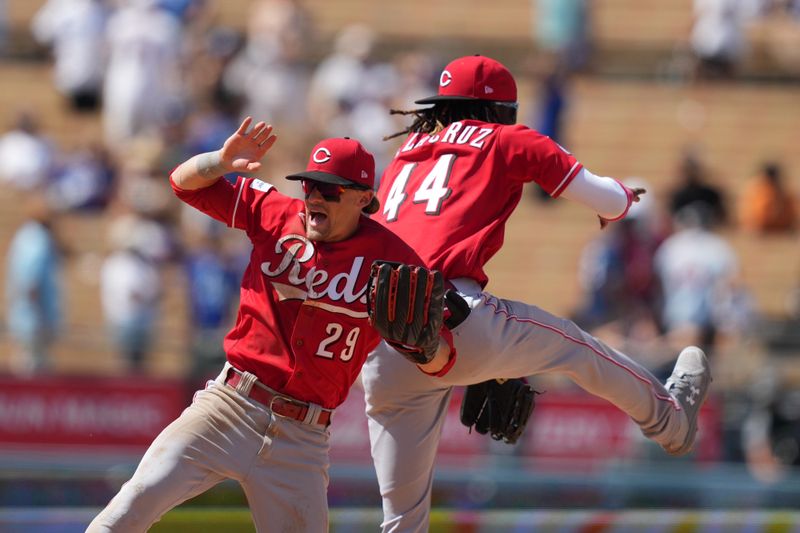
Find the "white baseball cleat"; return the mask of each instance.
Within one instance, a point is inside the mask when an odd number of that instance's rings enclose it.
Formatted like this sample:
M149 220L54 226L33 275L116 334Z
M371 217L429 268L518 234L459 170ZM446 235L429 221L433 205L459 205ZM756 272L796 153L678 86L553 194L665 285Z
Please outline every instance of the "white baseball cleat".
M699 347L691 346L683 349L676 362L673 372L665 384L666 389L679 403L685 412L689 426L687 435L682 445L675 447L664 446L665 451L674 456L684 455L692 449L696 438L698 413L706 399L712 379L707 357Z

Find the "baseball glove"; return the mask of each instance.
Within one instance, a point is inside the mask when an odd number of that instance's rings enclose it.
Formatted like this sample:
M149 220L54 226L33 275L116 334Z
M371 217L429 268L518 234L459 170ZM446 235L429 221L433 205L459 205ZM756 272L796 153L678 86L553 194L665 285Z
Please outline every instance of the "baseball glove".
M522 434L535 406L535 395L539 394L522 379L510 379L508 380L491 380L468 386L463 397L460 414L461 422L472 430L473 425L477 433L484 434L489 433L494 440L501 440L509 444L514 444Z
M386 261L376 261L372 263L368 292L368 310L370 323L386 341L407 358L418 365L430 362L438 351L440 331L443 323L444 303L444 282L441 272L421 267Z

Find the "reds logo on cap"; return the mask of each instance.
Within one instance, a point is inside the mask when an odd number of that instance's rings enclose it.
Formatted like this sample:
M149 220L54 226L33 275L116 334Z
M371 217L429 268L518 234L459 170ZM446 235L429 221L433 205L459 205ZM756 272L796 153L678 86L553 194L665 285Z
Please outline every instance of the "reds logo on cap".
M452 76L449 71L445 70L443 70L440 76L440 84L439 82L440 87L445 87L449 85L452 81Z
M441 73L439 81L438 95L415 101L419 104L429 104L449 100L482 100L500 102L517 102L517 90L516 83L511 73L506 67L497 61L484 56L476 55L458 58L449 63Z
M374 178L375 168L374 157L357 140L346 138L331 138L321 141L312 149L305 172L297 172L286 177L291 180L306 179L345 185L353 184L367 188L374 189Z
M312 158L314 162L319 163L325 163L331 159L331 153L328 149L324 147L320 147L313 153Z

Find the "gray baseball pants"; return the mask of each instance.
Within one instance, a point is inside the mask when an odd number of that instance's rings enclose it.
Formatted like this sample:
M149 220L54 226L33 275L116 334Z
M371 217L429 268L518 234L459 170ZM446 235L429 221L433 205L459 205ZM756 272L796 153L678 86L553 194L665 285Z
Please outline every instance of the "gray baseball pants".
M383 501L383 532L428 532L428 526L434 461L453 386L479 383L490 379L520 377L546 373L562 373L590 393L607 400L629 415L640 427L644 435L661 444L682 444L688 432L688 422L684 412L657 379L642 366L580 329L571 321L554 316L533 305L497 298L485 292L472 280L453 280L454 284L470 305L472 314L453 331L458 358L452 369L441 378L427 376L383 342L371 353L362 371L372 452Z
M226 479L234 479L240 483L246 495L258 532L283 532L287 531L324 532L328 530L328 508L327 503L329 431L321 426L314 426L281 417L222 382L224 372L204 390L197 393L191 405L154 440L132 477L89 526L88 532L145 532L169 510Z

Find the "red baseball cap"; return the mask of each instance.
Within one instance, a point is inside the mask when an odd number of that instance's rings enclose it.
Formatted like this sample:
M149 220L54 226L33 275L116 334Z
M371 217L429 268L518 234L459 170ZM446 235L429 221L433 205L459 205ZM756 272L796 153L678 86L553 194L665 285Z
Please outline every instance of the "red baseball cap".
M507 102L517 102L517 89L515 81L509 70L498 61L481 55L474 55L458 58L449 63L442 72L439 79L438 95L416 100L416 104L427 104L450 100L477 100Z
M375 167L375 161L373 155L366 150L358 141L346 137L325 139L317 144L312 151L305 171L286 176L290 180L299 180L303 179L343 185L354 185L369 189L374 189Z

